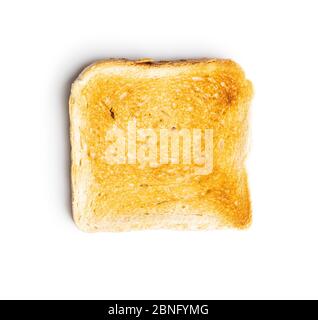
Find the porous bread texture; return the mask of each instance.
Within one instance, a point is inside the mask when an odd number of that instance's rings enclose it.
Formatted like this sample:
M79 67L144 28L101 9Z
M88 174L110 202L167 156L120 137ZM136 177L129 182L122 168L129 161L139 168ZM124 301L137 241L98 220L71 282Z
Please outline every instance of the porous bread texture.
M71 150L72 199L73 217L79 228L85 231L121 231L164 228L173 229L205 230L228 227L245 228L251 224L251 207L246 172L244 164L248 147L249 106L252 96L252 85L238 65L230 60L206 59L202 60L169 61L155 62L151 60L134 61L124 60L106 60L95 63L84 70L73 84L69 101ZM188 128L213 129L213 171L207 175L194 175L194 164L188 166L171 164L161 165L155 168L129 164L110 165L103 159L106 147L105 132L115 125L124 130L131 119L136 119L137 127L154 129L167 128L179 129Z

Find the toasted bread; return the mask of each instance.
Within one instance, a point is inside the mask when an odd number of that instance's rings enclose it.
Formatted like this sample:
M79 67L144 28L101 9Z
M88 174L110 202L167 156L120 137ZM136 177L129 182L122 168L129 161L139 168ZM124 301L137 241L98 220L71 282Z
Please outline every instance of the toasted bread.
M249 113L249 107L252 96L252 84L246 78L241 68L234 61L213 59L154 62L148 59L134 61L122 60L106 60L95 63L84 70L73 84L69 103L71 129L73 214L76 224L84 231L119 231L166 228L173 229L212 229L226 227L245 228L251 224L251 209L247 178L244 162L247 154ZM213 146L211 150L213 169L204 173L197 171L200 165L188 159L184 163L180 163L186 142L180 143L179 162L172 159L162 163L158 160L160 153L160 130L174 131L180 133L182 129L186 129L194 144L194 129L213 130ZM126 135L112 152L119 162L108 161L105 156L113 140L106 139L107 133L115 129ZM158 140L154 140L152 145L158 152L155 164L149 160L149 143L147 131L141 131L148 128L158 134ZM137 142L129 147L127 126L129 122L135 124L137 133L146 135L144 140L135 137ZM207 147L207 140L201 143L201 148ZM138 155L145 155L142 162ZM205 150L206 160L209 151Z

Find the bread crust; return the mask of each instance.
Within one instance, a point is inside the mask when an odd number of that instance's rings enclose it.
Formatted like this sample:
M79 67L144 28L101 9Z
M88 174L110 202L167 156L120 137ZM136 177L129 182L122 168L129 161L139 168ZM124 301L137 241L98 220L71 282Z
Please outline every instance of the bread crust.
M124 231L150 229L205 230L232 227L242 229L250 227L252 216L246 170L244 164L248 148L249 107L253 92L251 82L247 80L241 68L232 60L209 59L166 61L113 59L96 62L85 68L73 83L69 102L71 151L72 203L74 221L81 230L90 232L99 231ZM126 165L116 168L105 165L101 160L102 149L106 146L101 138L107 128L115 123L122 126L129 117L134 117L145 127L158 122L164 109L170 115L163 119L163 126L172 124L208 127L212 126L216 133L216 145L212 151L216 162L212 173L207 176L196 177L178 168L149 168L145 171ZM174 108L165 106L166 103L177 104ZM145 117L145 112L151 112L153 116ZM173 179L181 178L181 182L173 183ZM170 177L165 170L173 170ZM127 95L121 100L123 92ZM174 92L179 92L179 99ZM185 106L191 111L184 110ZM105 96L109 101L105 102Z

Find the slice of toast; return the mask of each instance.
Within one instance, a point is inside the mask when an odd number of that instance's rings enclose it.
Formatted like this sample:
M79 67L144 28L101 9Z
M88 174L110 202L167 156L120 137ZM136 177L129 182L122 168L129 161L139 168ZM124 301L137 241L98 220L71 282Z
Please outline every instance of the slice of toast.
M73 217L80 229L87 231L122 231L153 228L188 229L212 229L224 227L245 228L251 224L251 210L246 172L244 162L247 154L249 107L252 95L252 86L239 66L230 60L209 59L155 62L149 59L135 61L121 60L109 60L98 62L86 68L73 83L69 102L71 128Z

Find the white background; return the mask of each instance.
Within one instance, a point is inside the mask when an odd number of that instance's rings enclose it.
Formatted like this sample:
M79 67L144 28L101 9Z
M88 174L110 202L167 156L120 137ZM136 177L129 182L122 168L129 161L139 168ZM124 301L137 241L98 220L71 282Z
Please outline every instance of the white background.
M318 298L318 192L318 145L318 92L317 1L133 1L3 1L0 5L0 92L1 101L0 132L1 136L0 161L0 298L123 299L191 298L195 299L248 298ZM68 109L67 101L71 82L83 67L97 59L113 57L139 58L150 57L157 59L213 57L231 58L241 64L256 88L252 109L253 142L248 162L255 223L248 231L185 232L159 231L87 234L78 230L71 219L69 173Z

